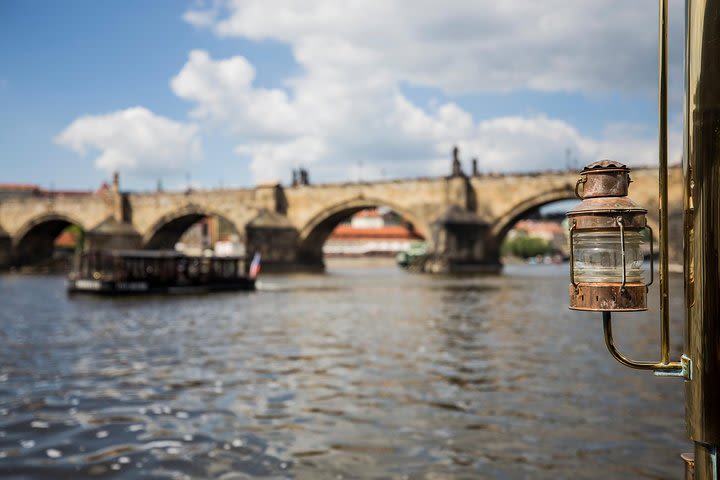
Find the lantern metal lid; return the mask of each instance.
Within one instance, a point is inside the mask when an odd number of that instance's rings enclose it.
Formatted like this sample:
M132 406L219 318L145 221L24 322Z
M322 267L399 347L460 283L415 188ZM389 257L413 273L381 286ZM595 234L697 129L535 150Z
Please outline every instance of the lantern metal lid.
M622 197L628 195L628 188L631 181L629 175L630 169L622 163L610 160L602 160L587 165L580 173L580 178L576 186L576 192L577 196L583 199L597 197ZM578 191L582 185L582 194Z

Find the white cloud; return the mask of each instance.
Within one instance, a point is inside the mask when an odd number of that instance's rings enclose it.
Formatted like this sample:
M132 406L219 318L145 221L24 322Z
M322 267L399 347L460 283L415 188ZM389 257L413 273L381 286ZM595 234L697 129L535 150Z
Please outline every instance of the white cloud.
M205 50L192 50L185 65L170 83L176 95L193 103L192 117L210 126L219 126L239 141L235 153L247 158L256 180L286 179L292 167L311 166L314 179L330 180L448 174L451 146L458 144L466 158L477 155L482 169L496 171L522 171L565 167L568 148L580 164L608 157L634 165L654 163L657 149L655 137L632 126L612 126L595 138L581 134L573 124L541 114L504 117L478 121L458 103L436 101L420 107L403 94L401 84L433 87L449 94L524 90L577 92L587 96L611 92L651 97L656 90L656 15L648 3L619 0L567 2L563 0L498 2L489 0L433 2L307 0L227 0L187 11L184 19L195 26L211 28L219 35L286 42L302 72L285 80L285 88L261 88L255 84L256 68L243 56L214 60ZM671 44L681 44L681 8L673 2ZM672 132L671 159L679 155L678 131ZM678 77L681 69L678 55L671 57L671 72Z
M189 53L189 60L170 84L175 94L183 98L196 102L197 106L191 113L193 117L209 121L216 125L223 125L233 132L244 135L261 136L287 136L302 132L296 110L289 104L289 98L284 91L277 89L261 89L252 87L252 82L255 76L255 68L244 58L239 56L214 62L206 51L195 50Z
M475 135L463 145L469 152L484 152L478 157L481 170L495 172L517 172L548 169L579 168L588 163L604 158L614 159L632 166L644 166L654 163L657 156L657 141L653 136L636 135L624 125L610 125L599 139L581 135L573 126L561 120L553 119L540 115L532 117L507 117L494 119L479 123ZM674 129L670 136L670 161L678 161L682 142L680 132Z
M442 88L445 92L507 91L517 89L576 91L594 94L598 90L652 91L655 87L657 21L656 4L647 1L607 0L586 0L569 2L565 0L517 0L502 2L494 0L449 0L442 2L431 0L386 0L382 2L321 0L228 0L214 3L209 9L195 8L187 12L186 19L198 26L211 26L219 35L243 37L257 40L272 39L290 44L297 61L312 74L322 73L352 81L383 78ZM671 58L674 72L680 74L683 18L681 2L671 2L671 47L678 46Z
M184 13L182 18L188 23L199 28L212 26L216 18L218 11L213 8L203 9L201 5L198 10L190 10Z
M467 157L478 155L481 169L493 171L524 171L566 167L568 149L580 165L600 158L611 157L632 165L652 163L656 157L656 140L635 126L613 125L599 138L584 137L575 127L564 121L541 115L505 117L476 122L471 115L457 104L449 102L421 108L413 104L392 85L360 81L345 85L314 76L313 72L293 80L293 96L280 89L260 89L253 86L254 68L243 56L214 61L205 51L192 51L184 67L171 83L176 94L196 103L191 115L217 126L223 126L241 141L234 152L250 159L250 168L257 181L286 179L291 169L300 166L312 167L322 180L372 179L430 174L443 176L449 172L449 151L457 143ZM674 142L671 155L678 156L680 142Z
M202 157L202 146L196 125L179 123L156 114L142 107L135 107L102 115L88 115L77 118L58 135L54 139L56 143L84 155L90 150L96 150L100 152L94 163L97 167L109 172L118 170L130 173L156 175L166 173L176 173L193 161Z
M288 142L254 143L236 147L235 152L241 155L252 157L250 168L256 178L263 180L279 180L286 176L291 169L299 165L310 166L322 158L327 149L323 139L307 135Z

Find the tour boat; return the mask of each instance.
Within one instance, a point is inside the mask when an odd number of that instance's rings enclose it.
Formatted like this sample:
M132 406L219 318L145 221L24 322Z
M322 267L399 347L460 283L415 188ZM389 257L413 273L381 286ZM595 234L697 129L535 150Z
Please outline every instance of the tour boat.
M259 270L259 255L254 258L250 269L252 274L245 274L245 262L243 257L233 256L188 256L176 251L162 250L91 250L76 255L72 271L68 274L67 289L69 293L118 294L174 294L245 290L255 290L255 278Z

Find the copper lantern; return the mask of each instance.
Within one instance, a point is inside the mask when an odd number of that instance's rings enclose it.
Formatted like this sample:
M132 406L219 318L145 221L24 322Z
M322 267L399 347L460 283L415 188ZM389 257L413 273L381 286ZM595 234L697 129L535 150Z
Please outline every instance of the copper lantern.
M627 196L630 182L629 168L621 163L608 160L603 160L587 165L581 172L576 187L576 195L583 201L568 213L570 244L570 284L569 288L570 308L576 310L615 312L642 311L647 310L647 294L649 283L645 283L643 240L642 232L647 226L647 210L642 208ZM650 234L650 247L652 256L652 234ZM652 283L652 260L650 278Z

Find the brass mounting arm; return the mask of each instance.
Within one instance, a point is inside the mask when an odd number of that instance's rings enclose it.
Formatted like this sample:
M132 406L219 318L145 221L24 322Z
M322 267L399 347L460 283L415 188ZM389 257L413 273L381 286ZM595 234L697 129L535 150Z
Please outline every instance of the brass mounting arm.
M602 312L603 316L603 325L605 341L607 347L612 356L621 364L631 368L642 370L651 370L656 376L673 377L681 377L687 380L691 380L691 369L692 363L689 357L683 355L680 362L648 362L631 360L618 351L614 343L612 331L612 327L611 312Z

